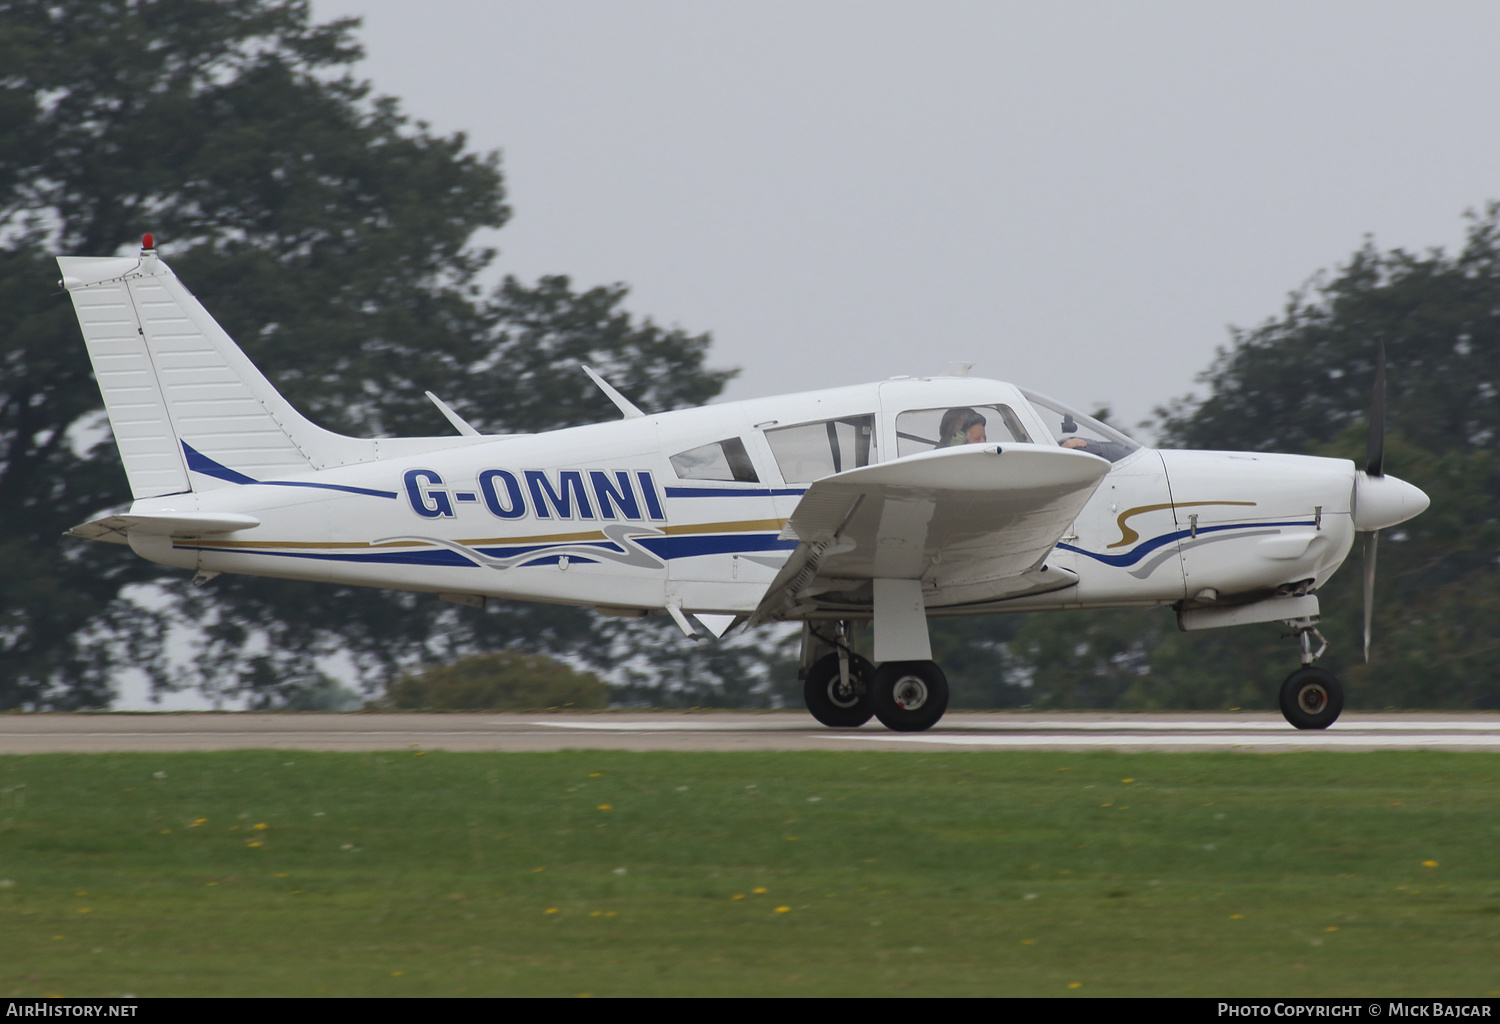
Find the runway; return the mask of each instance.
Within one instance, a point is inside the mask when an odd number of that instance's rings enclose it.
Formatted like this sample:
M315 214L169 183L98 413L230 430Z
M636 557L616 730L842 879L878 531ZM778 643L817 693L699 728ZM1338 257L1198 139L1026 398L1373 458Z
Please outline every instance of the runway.
M942 749L999 750L1212 750L1250 752L1433 749L1500 752L1500 713L1347 713L1327 731L1297 731L1275 713L1191 713L1167 714L990 712L953 712L926 734L895 734L874 722L855 730L827 730L802 712L618 712L586 713L323 713L0 714L0 754L207 751L242 749L361 751L404 749L468 751L552 751L568 749L715 751L876 750L932 751Z

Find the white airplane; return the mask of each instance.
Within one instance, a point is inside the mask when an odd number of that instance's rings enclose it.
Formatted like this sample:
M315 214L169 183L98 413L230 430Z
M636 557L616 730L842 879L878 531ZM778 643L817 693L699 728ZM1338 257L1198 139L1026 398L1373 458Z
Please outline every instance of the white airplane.
M1383 353L1365 471L1347 460L1255 453L1153 450L1067 406L1003 382L971 378L911 378L657 414L645 414L585 366L624 419L534 434L482 435L429 392L456 436L358 439L323 430L294 410L159 258L148 234L138 257L59 257L134 498L129 508L72 528L69 535L124 544L151 561L195 572L195 583L228 572L428 592L466 605L501 598L590 606L613 617L666 613L691 638L718 637L739 624L802 621L801 673L808 710L825 726L856 727L875 717L894 731L930 729L947 709L948 683L930 653L928 616L1138 606L1171 606L1184 630L1281 621L1301 640L1302 663L1281 688L1281 710L1297 728L1326 728L1343 709L1336 677L1311 663L1323 652L1317 590L1342 565L1358 533L1367 533L1365 645L1367 657L1375 532L1417 516L1429 503L1420 489L1382 473ZM872 622L874 664L852 651L855 632Z

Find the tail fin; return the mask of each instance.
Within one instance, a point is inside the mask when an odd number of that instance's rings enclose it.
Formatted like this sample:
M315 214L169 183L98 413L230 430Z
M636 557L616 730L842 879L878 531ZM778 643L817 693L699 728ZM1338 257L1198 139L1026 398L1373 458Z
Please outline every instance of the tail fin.
M149 246L136 257L59 257L64 286L71 295L132 492L136 498L210 489L378 458L375 442L338 435L314 424L294 410Z

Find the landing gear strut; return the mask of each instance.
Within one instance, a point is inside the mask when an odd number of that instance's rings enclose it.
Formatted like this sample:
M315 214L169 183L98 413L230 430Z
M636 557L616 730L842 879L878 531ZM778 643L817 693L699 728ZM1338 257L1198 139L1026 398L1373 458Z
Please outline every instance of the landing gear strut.
M1289 622L1302 647L1302 666L1287 677L1280 690L1279 702L1282 713L1289 723L1299 729L1326 729L1338 718L1343 708L1344 696L1341 684L1333 674L1312 664L1327 649L1327 642L1318 631L1312 619L1302 619ZM1314 638L1320 644L1315 651L1312 646Z
M833 623L830 636L826 627L816 628L810 623L804 626L802 655L805 705L816 720L829 727L852 728L865 724L873 715L893 731L918 732L931 728L945 713L950 693L945 675L934 661L888 661L878 667L851 650L855 624L843 620Z
M874 666L866 659L850 651L822 656L809 670L804 685L804 701L809 711L817 721L826 726L852 728L864 725L874 713L870 697L871 682L876 673Z

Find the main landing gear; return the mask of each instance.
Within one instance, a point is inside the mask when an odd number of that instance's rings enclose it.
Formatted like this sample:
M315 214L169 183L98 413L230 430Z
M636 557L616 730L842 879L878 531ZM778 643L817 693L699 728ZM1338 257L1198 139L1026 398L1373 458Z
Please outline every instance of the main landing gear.
M834 728L853 728L865 724L873 716L893 731L918 732L931 728L944 714L950 697L947 679L939 666L933 661L891 661L877 667L851 649L855 625L844 620L831 624L832 630L806 625L803 638L804 698L807 708L818 722Z
M1288 676L1282 685L1279 697L1280 708L1287 721L1298 729L1326 729L1340 716L1345 701L1342 686L1333 673L1312 664L1326 650L1327 642L1317 630L1313 619L1301 619L1288 622L1302 646L1302 666ZM1314 637L1320 646L1314 651L1312 645Z

